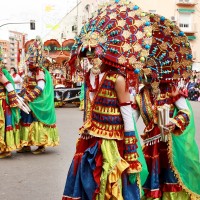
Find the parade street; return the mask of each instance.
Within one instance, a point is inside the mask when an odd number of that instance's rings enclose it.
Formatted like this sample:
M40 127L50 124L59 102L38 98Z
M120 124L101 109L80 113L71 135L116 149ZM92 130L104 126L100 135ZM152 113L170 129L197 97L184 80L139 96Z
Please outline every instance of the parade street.
M78 129L82 124L83 112L76 107L68 104L65 108L56 108L57 118L57 125L59 130L60 138L60 145L54 148L52 147L48 147L45 153L40 155L34 155L30 153L19 154L14 152L12 158L4 159L0 160L0 200L61 200L66 178L67 174L75 149L75 144L78 137ZM196 129L196 137L200 148L200 103L196 102L191 102L193 109L195 117ZM139 133L142 133L143 125L140 118L138 123L138 127Z

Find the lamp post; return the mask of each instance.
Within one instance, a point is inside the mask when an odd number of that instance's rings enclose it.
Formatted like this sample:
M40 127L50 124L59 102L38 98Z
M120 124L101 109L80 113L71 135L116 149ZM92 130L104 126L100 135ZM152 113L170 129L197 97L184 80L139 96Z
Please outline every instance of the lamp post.
M30 30L35 30L35 20L30 20L30 22L11 22L0 25L0 27L2 27L6 25L20 24L30 24Z

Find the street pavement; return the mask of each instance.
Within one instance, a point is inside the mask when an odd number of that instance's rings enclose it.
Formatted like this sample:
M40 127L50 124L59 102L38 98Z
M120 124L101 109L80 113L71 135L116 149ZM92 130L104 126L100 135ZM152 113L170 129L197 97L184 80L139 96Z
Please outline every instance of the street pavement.
M45 153L40 155L35 155L28 153L21 154L14 152L12 158L0 160L0 200L61 200L66 178L67 172L71 162L75 149L76 140L78 137L78 129L82 124L83 112L76 107L72 105L68 105L64 108L56 108L57 118L57 124L60 136L60 145L57 147L48 147ZM200 103L196 102L191 102L193 109L195 118L196 130L196 136L199 147L200 147ZM137 125L139 133L142 133L144 126L140 118Z

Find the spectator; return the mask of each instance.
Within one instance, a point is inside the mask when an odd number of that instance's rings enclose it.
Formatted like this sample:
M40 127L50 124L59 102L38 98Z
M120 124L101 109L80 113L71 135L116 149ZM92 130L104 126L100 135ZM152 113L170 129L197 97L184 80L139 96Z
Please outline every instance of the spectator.
M13 79L14 80L16 93L20 93L22 86L22 79L18 73L17 72L16 68L12 67L10 69L10 73Z

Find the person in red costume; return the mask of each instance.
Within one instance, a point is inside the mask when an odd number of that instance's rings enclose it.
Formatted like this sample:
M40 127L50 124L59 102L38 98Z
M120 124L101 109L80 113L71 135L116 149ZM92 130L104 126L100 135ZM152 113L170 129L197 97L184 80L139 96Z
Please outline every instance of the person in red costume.
M20 148L21 147L20 138L19 124L20 116L19 108L24 111L24 112L29 113L28 107L27 106L24 102L17 94L15 90L14 83L14 82L11 76L7 70L3 69L3 65L2 52L0 47L0 120L0 158L5 158L10 157L12 156L11 152Z

